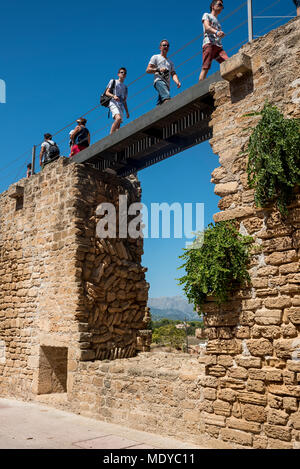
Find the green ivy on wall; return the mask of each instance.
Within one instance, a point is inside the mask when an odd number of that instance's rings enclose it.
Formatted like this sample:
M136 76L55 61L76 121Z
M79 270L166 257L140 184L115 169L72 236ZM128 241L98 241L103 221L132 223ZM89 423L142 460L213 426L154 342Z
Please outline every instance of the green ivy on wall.
M199 307L206 302L208 296L214 296L217 302L222 303L227 301L234 291L247 285L250 281L250 277L247 270L250 260L250 245L253 241L252 237L241 235L235 226L235 221L224 221L208 225L204 232L198 234L194 243L192 249L185 249L184 255L178 256L186 262L179 268L185 268L186 273L183 277L179 278L179 285L182 285L189 302Z
M262 111L258 113L252 113L246 115L260 115L262 116L258 124L254 129L249 141L247 149L249 157L247 170L249 187L255 188L255 204L259 207L265 207L271 204L275 204L282 215L287 215L287 207L293 199L293 190L300 182L300 123L299 119L286 119L276 106L272 106L267 100Z

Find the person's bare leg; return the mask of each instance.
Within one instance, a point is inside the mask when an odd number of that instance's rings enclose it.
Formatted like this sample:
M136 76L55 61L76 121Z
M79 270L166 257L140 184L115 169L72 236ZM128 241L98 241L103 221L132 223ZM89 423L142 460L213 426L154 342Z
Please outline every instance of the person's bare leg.
M297 16L300 16L300 7L298 7L297 10Z
M202 69L199 77L199 81L201 81L205 79L207 75L208 71L208 69Z
M114 121L111 128L110 134L111 134L117 130L118 130L121 124L122 120L120 115L118 114L116 114L114 118Z

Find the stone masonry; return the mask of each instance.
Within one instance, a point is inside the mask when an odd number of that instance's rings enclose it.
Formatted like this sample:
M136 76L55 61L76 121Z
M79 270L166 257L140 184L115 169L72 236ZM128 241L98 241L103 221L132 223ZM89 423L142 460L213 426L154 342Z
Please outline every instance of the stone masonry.
M0 394L24 397L37 393L64 392L67 388L68 372L77 361L134 356L138 350L146 350L148 313L146 308L148 285L145 281L145 270L140 265L143 248L141 239L98 239L96 235L97 211L103 202L111 202L117 207L118 194L127 195L128 203L140 201L140 190L136 180L121 179L86 166L72 164L69 160L62 158L57 162L50 165L41 173L10 187L0 198L1 224L0 251L0 280L1 284L0 301Z
M299 252L300 242L300 193L289 211L289 217L285 221L274 208L257 209L254 204L254 191L247 188L246 160L245 147L249 136L259 117L255 116L247 117L248 112L261 110L266 99L277 106L287 118L300 118L300 21L296 18L286 25L243 47L242 52L250 57L252 72L241 76L230 76L230 82L221 82L213 85L216 109L211 122L213 129L212 149L219 155L221 166L212 172L212 180L215 184L215 193L220 196L219 207L222 211L214 215L214 221L235 219L241 233L252 235L258 248L250 265L251 287L238 293L228 304L219 308L213 300L204 307L207 339L206 376L203 381L206 396L206 411L201 415L207 433L228 442L255 448L295 448L300 446L300 412L299 408L300 392L300 298ZM234 57L226 65L227 69L239 61L239 57Z
M215 221L235 219L241 233L252 235L258 248L252 257L250 268L251 286L240 292L220 309L212 298L204 308L207 342L205 356L195 356L149 352L149 344L146 271L141 265L142 240L126 238L105 239L97 237L96 226L103 216L103 203L112 202L119 212L119 195L127 195L127 204L140 201L140 189L135 177L123 179L62 158L45 168L42 173L14 184L0 198L0 395L40 401L78 413L143 430L170 435L196 443L203 434L230 446L252 448L300 448L300 285L299 270L300 226L300 192L289 211L289 217L284 222L275 208L257 209L254 205L254 193L247 186L245 144L259 117L244 114L262 109L266 98L290 118L300 117L300 18L296 19L243 47L241 53L224 65L223 74L227 80L212 85L216 108L212 117L213 137L211 141L214 152L220 156L220 166L211 174L216 194L221 197Z

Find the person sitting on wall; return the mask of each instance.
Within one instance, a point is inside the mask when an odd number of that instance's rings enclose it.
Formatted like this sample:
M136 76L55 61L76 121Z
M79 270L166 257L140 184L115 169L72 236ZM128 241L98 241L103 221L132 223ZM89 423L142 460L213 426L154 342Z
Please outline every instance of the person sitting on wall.
M56 143L52 140L52 136L50 133L46 133L45 135L44 133L44 141L41 146L40 157L40 165L42 169L43 169L45 165L57 159L60 155L60 151Z
M210 13L205 13L202 18L203 28L204 32L203 49L203 63L201 72L199 78L199 82L205 79L208 72L214 59L221 63L228 59L228 57L222 46L221 40L225 35L217 18L224 8L222 0L212 0L210 7Z
M81 151L90 146L90 135L89 131L86 127L87 120L84 118L80 118L76 120L77 124L78 124L74 130L70 132L71 148L71 152L70 157L71 157L77 154Z

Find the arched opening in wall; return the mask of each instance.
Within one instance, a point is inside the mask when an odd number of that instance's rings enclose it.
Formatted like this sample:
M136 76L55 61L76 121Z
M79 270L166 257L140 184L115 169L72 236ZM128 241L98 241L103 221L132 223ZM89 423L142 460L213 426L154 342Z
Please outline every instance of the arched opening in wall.
M150 167L138 173L138 177L141 183L142 193L142 202L146 207L148 218L148 228L144 241L144 253L141 264L149 269L145 278L150 285L148 306L150 307L152 322L164 318L174 321L174 325L179 322L190 321L201 321L199 316L185 298L182 288L178 284L178 278L184 275L184 269L177 270L184 262L178 257L183 254L183 250L194 238L193 232L202 230L213 221L213 214L217 212L219 197L214 194L214 186L211 182L211 174L214 169L219 166L218 158L212 151L209 140ZM169 208L176 205L178 210L174 213L171 209L167 214L170 222L170 233L163 233L163 225L164 221L161 213L156 221L157 205L167 204ZM197 205L203 216L196 220L196 213ZM202 341L197 340L193 331L194 341L190 340L191 345Z
M67 393L67 374L68 352L68 347L41 346L40 348L38 378L38 389L37 394Z

